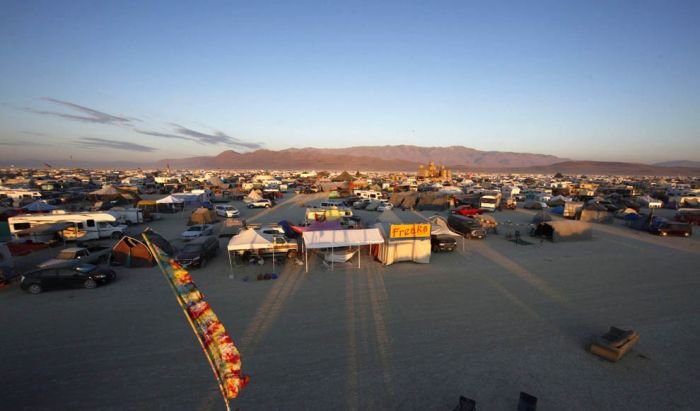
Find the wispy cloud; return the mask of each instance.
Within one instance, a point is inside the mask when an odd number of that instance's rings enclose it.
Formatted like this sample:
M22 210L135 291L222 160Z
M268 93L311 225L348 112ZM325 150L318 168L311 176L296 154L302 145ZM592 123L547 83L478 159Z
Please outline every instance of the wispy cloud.
M0 140L0 146L21 146L32 145L34 144L30 142L20 141L14 141L8 140L4 141Z
M158 149L151 147L129 142L108 140L99 138L83 137L75 141L76 144L86 148L106 148L130 151L143 152L153 152Z
M210 134L195 130L173 123L174 133L167 133L154 131L134 129L139 133L152 136L179 139L192 141L206 145L221 145L234 146L253 149L257 149L262 147L261 143L246 142L219 131Z
M75 113L68 113L46 110L41 110L29 107L21 107L22 110L37 114L54 116L75 121L91 123L114 125L129 125L134 121L138 121L138 119L118 116L110 114L94 109L69 102L49 97L45 97L41 99L68 108Z
M26 135L39 136L37 137L42 137L46 136L46 134L38 132L28 131L21 131L19 132Z
M159 137L168 138L180 139L184 140L193 141L193 139L189 137L173 134L169 133L165 133L154 131L135 129L135 131L141 134Z
M45 97L41 99L69 110L67 112L44 110L31 107L13 107L17 109L37 114L53 116L80 122L100 124L122 126L144 135L189 141L204 145L218 145L251 149L258 149L262 147L262 143L244 141L235 137L226 134L220 131L204 132L173 123L168 124L172 131L159 131L136 128L135 122L143 122L138 118L114 115L88 107L51 97ZM128 150L132 150L129 143L98 139L91 139L92 143L100 146ZM23 132L27 134L41 136L41 133ZM89 142L80 140L82 144ZM122 144L121 148L114 146ZM134 146L145 147L139 145Z

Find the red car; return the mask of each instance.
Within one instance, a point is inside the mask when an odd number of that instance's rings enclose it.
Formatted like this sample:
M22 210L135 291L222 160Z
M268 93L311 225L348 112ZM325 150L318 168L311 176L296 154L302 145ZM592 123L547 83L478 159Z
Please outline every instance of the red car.
M465 216L472 216L483 213L483 210L476 208L471 205L462 205L452 210L453 215L454 214L459 214Z

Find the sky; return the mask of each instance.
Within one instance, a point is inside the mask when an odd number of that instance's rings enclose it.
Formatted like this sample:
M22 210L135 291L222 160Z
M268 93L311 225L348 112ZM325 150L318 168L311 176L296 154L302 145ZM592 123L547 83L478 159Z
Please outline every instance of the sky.
M1 1L0 30L0 163L30 159L41 161L74 159L136 161L215 155L223 151L279 150L291 147L345 147L363 145L465 146L481 150L539 153L580 160L651 162L700 159L700 1L529 1L507 2L445 1L319 1L221 2L133 1Z

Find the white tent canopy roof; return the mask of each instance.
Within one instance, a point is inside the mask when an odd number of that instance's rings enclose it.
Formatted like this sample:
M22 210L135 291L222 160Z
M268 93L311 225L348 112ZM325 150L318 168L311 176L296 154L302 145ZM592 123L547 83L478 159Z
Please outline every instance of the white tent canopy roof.
M325 230L306 232L303 233L303 238L307 249L331 248L336 247L357 246L375 244L382 244L384 240L378 228L371 228L369 229L335 230Z
M156 203L161 204L171 204L176 203L181 204L179 203L184 203L184 200L178 198L171 195L168 196L158 200L156 200Z
M261 235L256 231L252 229L242 230L238 235L231 238L227 247L228 251L236 251L256 249L264 249L272 247L272 243Z
M448 226L446 220L442 217L438 215L435 215L428 218L428 220L431 224L431 235L445 235L457 237L462 237L461 235L451 230Z

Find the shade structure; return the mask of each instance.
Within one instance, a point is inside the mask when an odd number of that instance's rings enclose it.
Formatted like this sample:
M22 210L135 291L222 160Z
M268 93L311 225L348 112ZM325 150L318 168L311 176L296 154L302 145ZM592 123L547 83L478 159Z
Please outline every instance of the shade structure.
M274 253L273 243L254 230L249 228L250 229L243 230L237 235L231 238L227 247L231 273L231 277L233 277L233 261L231 257L231 252L235 252L264 249L272 248ZM274 262L275 258L273 253L273 271L274 269Z
M368 229L334 230L308 231L303 233L303 237L305 249L306 272L308 272L308 249L317 249L358 246L377 244L382 244L384 240L378 228L370 228Z
M89 191L89 195L101 197L106 196L119 196L123 193L115 187L111 185L106 185L101 188L101 189L90 192Z
M54 206L47 203L46 201L42 200L37 200L23 207L22 208L27 211L32 212L40 212L51 211L56 209L58 208Z
M378 228L370 228L368 229L338 230L324 230L305 232L303 234L304 244L307 249L313 249L337 247L359 246L363 245L382 244L384 240Z
M157 204L180 204L185 202L184 200L171 195L168 196L157 200L156 201Z

